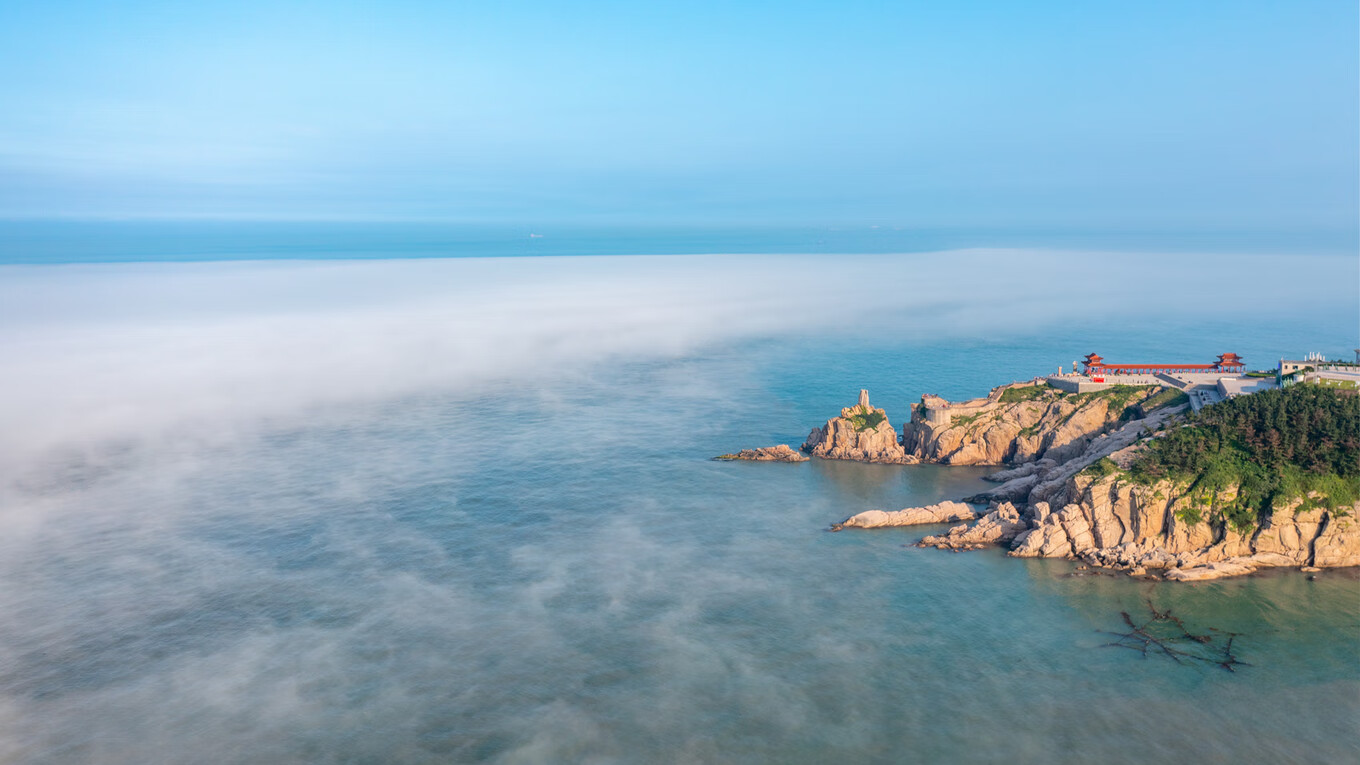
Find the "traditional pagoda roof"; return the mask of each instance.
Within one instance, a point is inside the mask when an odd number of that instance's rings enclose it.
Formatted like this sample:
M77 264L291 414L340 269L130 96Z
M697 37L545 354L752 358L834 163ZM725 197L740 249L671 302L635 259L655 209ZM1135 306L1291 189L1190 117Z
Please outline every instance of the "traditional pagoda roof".
M1108 364L1098 354L1092 353L1085 357L1084 362L1087 374L1155 374L1161 372L1189 372L1193 373L1239 371L1245 366L1241 357L1234 353L1219 354L1215 362L1211 364Z

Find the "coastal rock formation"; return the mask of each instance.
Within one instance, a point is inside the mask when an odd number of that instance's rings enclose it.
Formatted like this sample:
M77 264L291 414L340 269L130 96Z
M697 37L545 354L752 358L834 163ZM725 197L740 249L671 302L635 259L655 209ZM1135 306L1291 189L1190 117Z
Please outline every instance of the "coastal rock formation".
M1121 474L1097 475L1083 473L1068 480L1064 493L1073 500L1055 512L1047 501L1033 502L1022 515L1009 503L1000 504L975 525L955 527L947 535L923 538L920 545L956 549L1009 542L1011 556L1076 558L1092 565L1140 573L1159 572L1170 580L1197 581L1239 575L1270 567L1336 567L1360 565L1360 504L1332 510L1309 506L1310 495L1279 507L1257 528L1240 530L1227 523L1202 519L1203 507L1232 500L1235 489L1208 498L1192 496L1186 487L1166 480L1146 485L1134 483Z
M742 450L736 453L720 455L713 459L720 460L769 461L792 462L800 462L809 461L808 457L793 449L786 444L780 444L776 446Z
M947 501L938 504L895 511L871 510L860 513L832 526L832 530L838 531L844 528L873 528L944 523L977 518L977 514L972 507L962 502Z
M1036 475L1041 471L1053 468L1058 464L1054 459L1041 459L1034 462L1025 463L1018 467L1000 471L984 476L984 480L1002 484Z
M1313 554L1307 565L1317 568L1351 566L1360 565L1360 526L1355 519L1360 512L1360 503L1357 504L1347 516L1333 515L1326 517L1326 522L1322 530L1312 543Z
M1017 384L994 389L989 397L956 404L925 395L903 431L906 456L946 464L1013 464L987 478L1000 485L962 501L991 507L980 519L922 539L919 545L956 550L1001 544L1015 557L1072 558L1093 566L1179 581L1203 581L1276 567L1296 567L1306 571L1360 565L1360 487L1351 470L1317 473L1318 453L1345 469L1360 429L1360 414L1347 398L1331 398L1305 387L1277 395L1295 398L1224 401L1214 419L1180 422L1185 397L1173 388L1116 386L1085 394L1065 394L1045 386ZM1234 472L1241 465L1257 464L1254 449L1273 449L1283 433L1303 445L1288 454L1313 455L1314 463L1280 463L1280 452L1264 451L1278 468L1299 471L1292 495L1283 483L1262 501L1259 473ZM841 525L863 528L940 520L936 505L891 513L862 514ZM1314 407L1314 418L1296 416L1303 406ZM1257 440L1235 440L1245 427Z
M1095 393L1067 394L1037 381L1031 384L1004 386L993 390L988 397L953 403L934 395L923 395L921 403L913 406L910 422L904 425L902 442L906 453L923 461L954 465L995 465L1033 462L1045 457L1058 464L1082 453L1093 439L1144 412L1140 405L1155 395L1161 388L1119 386ZM1019 480L1030 474L1018 474L1010 477Z
M842 409L840 416L827 421L825 426L813 430L802 447L803 451L822 458L898 464L913 464L919 461L916 457L907 454L898 440L896 431L887 418L885 410L873 408L870 404L867 390L861 390L858 405Z
M1131 460L1139 442L1179 415L1181 408L1167 408L1156 411L1145 418L1128 422L1113 430L1098 435L1086 441L1083 452L1060 462L1047 458L1022 466L1014 471L1002 471L989 478L1010 478L997 488L966 499L971 502L981 504L997 501L1012 501L1018 504L1031 504L1042 501L1061 507L1071 500L1067 494L1068 483L1076 475L1106 456L1118 467L1126 468Z
M995 508L972 526L962 525L951 528L945 535L927 536L917 544L922 547L931 546L941 549L974 549L989 545L1009 543L1028 528L1027 522L1022 519L1019 511L1008 502Z

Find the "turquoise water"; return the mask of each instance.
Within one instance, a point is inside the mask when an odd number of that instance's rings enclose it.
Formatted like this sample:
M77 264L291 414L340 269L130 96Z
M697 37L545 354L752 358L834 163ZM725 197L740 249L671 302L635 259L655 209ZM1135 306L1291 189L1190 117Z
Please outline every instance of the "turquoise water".
M865 387L896 421L922 392L974 396L996 383L1041 373L1094 349L1111 358L1201 357L1232 349L1255 362L1285 353L1353 348L1355 292L1336 287L1272 313L1254 299L1206 313L1099 312L1077 300L1077 321L1051 307L1081 286L1058 282L1043 300L932 279L932 305L960 304L947 325L910 310L925 300L926 262L838 258L829 266L855 284L846 294L831 289L819 262L785 261L817 277L758 289L763 280L712 262L673 270L670 261L566 262L543 277L544 265L367 265L358 271L112 266L4 271L34 302L74 304L64 321L38 310L0 312L8 331L12 430L30 426L26 449L6 449L0 554L0 759L19 762L1192 762L1350 762L1360 755L1360 590L1355 571L1295 572L1197 585L1152 584L1077 571L1070 562L1010 560L998 551L956 554L910 546L933 528L827 533L828 524L865 509L902 507L976 492L986 469L815 462L789 465L711 462L711 455L767 443L796 443ZM1197 629L1238 632L1238 673L1103 646L1147 598ZM326 310L293 302L292 289L344 296ZM1260 273L1262 295L1293 289L1285 275ZM73 422L33 407L53 400L82 415ZM412 297L434 284L453 297L427 304ZM847 295L884 292L860 313ZM633 267L646 279L623 286L611 280ZM1154 299L1125 281L1135 305ZM610 320L581 323L591 306ZM1356 267L1336 260L1336 282ZM463 346L470 334L495 342Z

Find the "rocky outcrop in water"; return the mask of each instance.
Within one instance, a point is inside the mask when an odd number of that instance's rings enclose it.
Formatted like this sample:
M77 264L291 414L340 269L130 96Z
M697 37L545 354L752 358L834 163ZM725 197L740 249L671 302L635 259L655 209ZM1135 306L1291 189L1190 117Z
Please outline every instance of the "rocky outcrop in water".
M813 430L802 446L802 450L820 458L896 464L914 464L920 459L907 454L898 440L896 430L890 422L884 409L873 408L870 404L867 390L861 390L859 400L855 406L842 409L839 417L828 420L825 426Z
M736 453L720 455L713 459L728 461L735 460L752 461L806 462L809 458L785 444L780 444L776 446L742 450Z
M1004 503L993 509L972 526L965 524L950 529L946 534L926 537L919 542L917 546L956 550L969 549L979 549L984 546L1008 543L1028 528L1028 524L1023 520L1019 511L1011 503Z
M937 504L894 511L871 510L860 513L832 526L832 531L838 531L844 528L873 528L947 523L978 518L977 513L970 505L961 502L948 501Z

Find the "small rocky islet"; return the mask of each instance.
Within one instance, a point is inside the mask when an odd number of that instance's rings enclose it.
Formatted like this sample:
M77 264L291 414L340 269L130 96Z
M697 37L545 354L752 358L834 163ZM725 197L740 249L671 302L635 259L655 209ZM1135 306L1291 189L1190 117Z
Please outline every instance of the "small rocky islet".
M713 459L721 461L732 461L736 460L753 461L806 462L810 458L794 450L786 444L780 444L775 446L752 449L745 449L736 453L719 455Z
M1178 581L1196 581L1248 574L1263 568L1294 567L1307 571L1360 565L1360 502L1355 501L1356 476L1347 475L1286 497L1278 491L1266 510L1252 510L1249 485L1205 481L1193 475L1148 475L1145 466L1154 441L1174 430L1191 428L1186 400L1167 387L1118 385L1092 393L1066 393L1037 380L998 387L982 398L953 403L934 395L923 395L898 435L885 410L871 406L867 391L861 390L858 402L811 432L801 451L816 457L893 464L992 465L1009 467L987 477L998 487L974 496L894 511L868 510L831 525L833 531L962 522L942 534L924 537L917 545L955 551L1003 546L1011 556L1075 559L1095 567ZM1341 441L1352 451L1360 450L1360 399L1342 402ZM729 454L718 458L794 462L808 459L786 445ZM1309 396L1341 396L1336 392L1312 391ZM1270 395L1304 397L1285 390ZM1244 406L1225 401L1217 407Z

